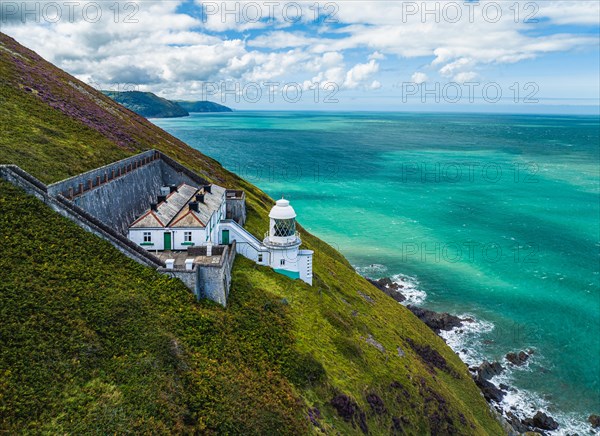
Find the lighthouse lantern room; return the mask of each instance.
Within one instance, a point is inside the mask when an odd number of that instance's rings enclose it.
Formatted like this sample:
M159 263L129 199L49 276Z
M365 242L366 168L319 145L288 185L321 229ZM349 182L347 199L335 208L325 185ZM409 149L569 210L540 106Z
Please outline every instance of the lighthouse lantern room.
M301 243L300 235L296 230L296 222L295 224L296 213L288 200L283 198L276 201L276 203L269 213L270 223L269 231L265 234L264 245L269 248L270 256L270 266L278 272L293 278L298 278L312 285L312 258L313 252L310 250L298 250Z

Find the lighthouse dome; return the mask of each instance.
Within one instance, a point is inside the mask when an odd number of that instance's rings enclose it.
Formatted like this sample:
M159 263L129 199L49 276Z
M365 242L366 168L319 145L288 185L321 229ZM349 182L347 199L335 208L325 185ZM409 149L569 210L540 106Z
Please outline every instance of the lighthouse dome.
M297 216L294 210L290 205L289 201L283 198L276 201L276 205L272 208L269 214L269 217L276 220L293 219Z

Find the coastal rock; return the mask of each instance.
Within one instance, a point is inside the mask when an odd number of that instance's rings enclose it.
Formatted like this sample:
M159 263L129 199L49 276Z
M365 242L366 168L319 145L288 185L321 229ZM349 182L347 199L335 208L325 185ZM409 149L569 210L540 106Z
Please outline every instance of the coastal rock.
M520 366L527 362L527 359L528 361L530 355L523 351L521 351L518 353L511 352L506 355L506 359L511 363L515 365Z
M389 278L388 277L377 280L367 278L368 281L380 290L398 302L402 302L406 300L406 298L400 291L404 286L396 283Z
M441 313L417 307L412 305L408 305L407 308L436 333L439 334L441 330L447 331L453 329L453 328L462 326L463 319L445 312Z
M504 369L499 362L492 362L484 361L476 370L477 376L482 379L489 380L496 375L499 375Z
M506 392L502 390L495 385L489 381L479 376L480 375L475 375L473 379L482 392L485 398L489 402L493 402L500 403L504 397Z
M588 417L588 422L591 424L592 428L599 428L600 426L600 416L598 415L593 414Z
M509 413L506 413L505 418L510 425L513 429L515 431L519 433L520 434L525 433L531 430L531 427L526 425L515 415L511 412L507 412Z
M543 412L537 411L533 418L524 420L523 423L526 425L530 425L533 427L544 430L554 430L558 429L559 425L554 419Z

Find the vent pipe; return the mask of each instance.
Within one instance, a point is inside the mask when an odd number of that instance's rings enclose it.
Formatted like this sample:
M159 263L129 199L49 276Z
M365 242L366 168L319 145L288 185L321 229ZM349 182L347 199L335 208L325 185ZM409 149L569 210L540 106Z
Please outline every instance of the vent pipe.
M199 212L198 202L190 202L189 205L189 210L197 212Z
M157 197L157 201L158 203L165 202L167 197L164 195L160 195Z
M204 203L204 194L197 194L195 198L198 203Z
M157 211L157 203L151 203L150 205L150 209L153 211Z
M178 189L176 185L170 185L169 188L170 188L170 192L173 193L173 192L177 192Z
M204 191L207 193L211 193L211 191L212 185L205 185L204 187Z

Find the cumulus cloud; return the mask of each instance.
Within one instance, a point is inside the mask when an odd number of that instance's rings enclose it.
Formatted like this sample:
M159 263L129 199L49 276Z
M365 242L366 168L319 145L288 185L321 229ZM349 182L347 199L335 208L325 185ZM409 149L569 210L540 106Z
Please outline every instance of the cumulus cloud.
M421 84L427 81L428 79L427 75L424 73L420 72L416 72L411 76L411 80L413 83L420 84Z
M343 82L344 87L352 89L357 87L361 85L375 73L379 71L379 64L373 59L367 63L357 64L353 67L346 73L346 77L344 83Z

